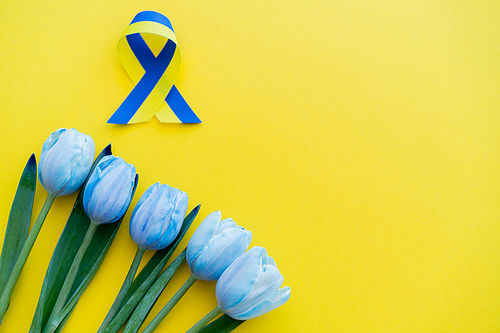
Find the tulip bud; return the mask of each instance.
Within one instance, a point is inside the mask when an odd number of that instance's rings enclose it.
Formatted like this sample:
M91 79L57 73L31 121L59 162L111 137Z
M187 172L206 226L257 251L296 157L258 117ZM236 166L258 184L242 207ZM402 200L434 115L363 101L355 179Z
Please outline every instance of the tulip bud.
M178 189L169 186L165 184L156 183L149 187L141 197L132 214L129 227L130 234L135 243L141 248L146 249L159 250L164 248L171 244L177 236L181 228L187 210L188 202L188 197L186 193Z
M98 224L115 222L124 215L131 201L136 177L136 171L134 165L126 163L122 158L109 155L102 158L95 168L88 180L84 190L83 201L84 209L92 222Z
M252 238L252 233L244 228L239 226L231 219L226 219L221 222L221 212L217 211L208 215L203 221L194 233L189 242L186 254L186 258L193 276L197 279L209 281L217 280L230 264L243 253L248 247Z
M234 319L239 320L246 320L254 318L270 311L282 305L289 300L291 291L288 286L280 288L283 282L283 277L280 273L273 259L267 255L266 249L261 247L254 247L238 257L220 277L216 286L216 295L218 306L220 310Z
M83 183L87 177L93 162L95 151L95 147L93 139L89 136L79 132L75 129L67 129L62 128L52 133L48 139L43 144L39 165L39 179L42 185L47 191L51 195L57 196L62 195L67 195L75 192Z

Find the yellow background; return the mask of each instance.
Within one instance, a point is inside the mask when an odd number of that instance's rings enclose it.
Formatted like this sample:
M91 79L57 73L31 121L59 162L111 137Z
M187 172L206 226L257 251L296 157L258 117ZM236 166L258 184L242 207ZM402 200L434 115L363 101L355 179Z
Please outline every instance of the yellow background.
M456 0L318 1L192 1L123 0L99 1L3 0L0 4L0 119L1 123L0 228L2 235L22 168L32 151L39 155L43 142L54 129L74 127L94 138L98 152L111 142L115 154L136 165L141 178L133 206L149 185L160 180L189 193L191 209L200 202L203 206L188 236L207 214L217 209L254 233L252 245L263 245L275 259L293 293L289 302L279 309L244 324L237 331L241 332L500 332L500 156L500 2ZM117 57L116 42L137 12L154 9L168 16L176 31L183 57L176 85L204 124L196 125L162 124L156 120L138 125L116 126L105 123L133 87ZM1 332L28 332L49 259L75 199L74 195L57 199L40 234L15 291ZM63 332L95 332L111 305L131 263L136 248L128 233L129 212L101 269L81 299ZM197 282L160 327L159 332L184 332L215 305L214 283ZM190 274L187 265L183 265L154 309L156 313ZM33 215L38 214L47 192L38 184Z

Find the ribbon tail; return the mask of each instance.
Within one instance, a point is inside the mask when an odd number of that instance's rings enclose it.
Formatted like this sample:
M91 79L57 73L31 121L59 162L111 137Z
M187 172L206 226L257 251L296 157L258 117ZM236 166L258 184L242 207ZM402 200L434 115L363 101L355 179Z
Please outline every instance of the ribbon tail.
M165 99L167 105L163 105L163 107L155 114L160 122L170 122L193 123L201 123L201 121L196 115L184 99L174 84Z

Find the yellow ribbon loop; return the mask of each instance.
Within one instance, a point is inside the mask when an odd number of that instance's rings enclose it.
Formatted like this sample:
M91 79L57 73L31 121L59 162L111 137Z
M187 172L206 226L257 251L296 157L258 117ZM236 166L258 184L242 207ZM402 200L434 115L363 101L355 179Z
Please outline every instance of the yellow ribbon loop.
M176 36L172 26L168 18L161 14L153 11L146 11L137 14L118 42L118 55L124 67L135 86L129 95L108 121L108 123L119 124L125 124L147 122L155 115L162 122L191 123L197 123L201 122L185 101L175 86L174 82L179 70L181 62L181 56Z

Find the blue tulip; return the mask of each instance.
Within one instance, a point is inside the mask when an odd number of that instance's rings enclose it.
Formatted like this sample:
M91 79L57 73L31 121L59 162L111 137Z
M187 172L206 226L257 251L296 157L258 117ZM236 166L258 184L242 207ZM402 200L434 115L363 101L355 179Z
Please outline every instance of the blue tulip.
M92 222L98 224L115 222L124 215L131 201L136 177L136 171L134 166L125 162L122 158L109 155L102 158L95 168L88 180L84 190L83 201L84 209Z
M239 226L231 219L226 219L221 221L221 212L217 211L208 215L203 221L194 233L188 244L186 255L186 259L193 275L196 279L211 281L217 280L230 264L243 253L248 247L252 238L252 233L244 228Z
M48 193L53 196L66 195L73 193L81 186L87 177L93 162L95 151L95 147L93 139L89 136L79 132L75 129L69 129L67 130L63 128L53 132L43 145L39 165L39 180Z
M267 255L266 249L261 247L253 247L235 260L219 279L216 286L216 295L218 306L220 310L234 319L241 320L246 320L254 318L270 311L282 305L289 300L291 291L288 286L280 288L283 282L283 277L280 273L273 259Z
M135 208L131 217L129 230L132 238L139 247L145 249L159 250L164 248L171 244L177 236L181 228L187 210L188 202L188 197L186 193L178 189L169 186L165 184L156 183L149 187L140 199Z

